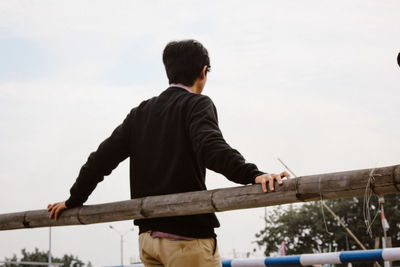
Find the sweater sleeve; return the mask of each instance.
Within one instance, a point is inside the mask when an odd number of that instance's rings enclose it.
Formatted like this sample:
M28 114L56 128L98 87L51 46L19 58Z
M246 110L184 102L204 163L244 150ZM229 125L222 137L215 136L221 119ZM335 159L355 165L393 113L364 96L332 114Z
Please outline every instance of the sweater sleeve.
M86 163L81 168L78 176L70 191L70 196L66 203L67 208L70 208L83 205L97 185L100 182L104 179L104 176L111 174L112 170L116 168L120 162L126 159L129 155L129 144L132 120L136 109L132 109L125 119L122 124L117 127L108 138L101 143L96 151L91 153Z
M217 111L211 99L204 95L194 106L190 113L189 126L190 137L194 151L199 154L204 161L207 168L222 174L232 181L237 183L244 184L254 183L254 179L259 175L263 174L263 172L259 171L256 165L251 163L247 163L241 154L236 150L230 147L224 139L218 125Z

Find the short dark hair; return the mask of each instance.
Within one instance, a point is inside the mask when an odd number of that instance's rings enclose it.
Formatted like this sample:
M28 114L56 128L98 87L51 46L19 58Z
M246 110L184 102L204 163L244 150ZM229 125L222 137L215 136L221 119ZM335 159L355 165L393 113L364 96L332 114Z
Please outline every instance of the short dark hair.
M170 84L173 83L180 83L187 86L192 86L197 78L198 78L205 65L207 68L206 73L210 71L210 61L207 49L199 42L195 40L184 40L180 41L173 41L167 44L163 52L163 61Z

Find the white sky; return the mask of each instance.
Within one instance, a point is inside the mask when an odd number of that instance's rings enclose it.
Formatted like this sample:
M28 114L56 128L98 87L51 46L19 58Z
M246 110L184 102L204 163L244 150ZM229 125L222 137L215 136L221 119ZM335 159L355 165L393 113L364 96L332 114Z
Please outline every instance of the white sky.
M328 1L323 0L229 1L23 1L5 0L0 3L0 213L5 213L44 208L51 202L65 200L81 166L89 154L123 119L130 109L146 98L158 94L168 86L161 59L162 49L169 40L195 38L209 49L212 68L204 93L213 98L219 113L220 125L228 142L261 169L270 172L280 172L282 168L276 158L280 157L299 175L399 164L400 71L395 59L400 49L400 1L348 0ZM104 224L53 228L53 255L72 254L97 266L119 264L119 237ZM217 213L222 225L217 231L221 255L231 258L233 249L240 254L256 248L254 235L263 227L263 209ZM48 228L0 232L0 259L20 252L21 248L48 250ZM128 165L125 161L96 188L87 205L129 199ZM125 262L138 257L137 228L126 237ZM236 185L219 175L208 171L207 184L210 189ZM132 222L111 223L121 231L129 230Z

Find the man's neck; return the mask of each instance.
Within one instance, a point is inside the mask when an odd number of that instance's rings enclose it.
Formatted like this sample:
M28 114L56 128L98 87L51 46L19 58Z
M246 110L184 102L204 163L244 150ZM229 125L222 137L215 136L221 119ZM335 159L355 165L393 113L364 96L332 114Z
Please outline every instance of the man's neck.
M190 91L197 94L201 94L202 90L202 87L201 90L198 86L197 87L195 83L193 86L189 87Z
M201 94L202 90L202 88L200 89L197 83L195 83L191 86L186 86L180 83L173 83L169 85L172 87L177 87L182 88L192 93L199 94Z
M184 85L180 83L172 83L171 82L170 87L178 87L186 90L192 93L193 93L193 92L190 87Z

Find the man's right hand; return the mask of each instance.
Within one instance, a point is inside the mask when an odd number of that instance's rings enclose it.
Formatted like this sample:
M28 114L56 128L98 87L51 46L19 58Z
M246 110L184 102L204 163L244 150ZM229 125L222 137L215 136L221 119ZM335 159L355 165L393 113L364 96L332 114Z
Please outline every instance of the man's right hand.
M255 178L255 183L263 185L262 186L262 188L264 192L267 192L267 187L266 183L270 183L269 184L270 191L274 191L274 181L275 179L278 183L279 184L283 184L282 178L286 177L287 178L289 179L290 178L290 174L288 172L284 171L282 173L278 174L263 174Z
M60 202L49 205L51 204L49 204L47 208L48 212L50 212L49 218L52 219L54 217L55 220L57 220L59 216L60 212L61 212L67 208L65 202L64 200L64 202Z

